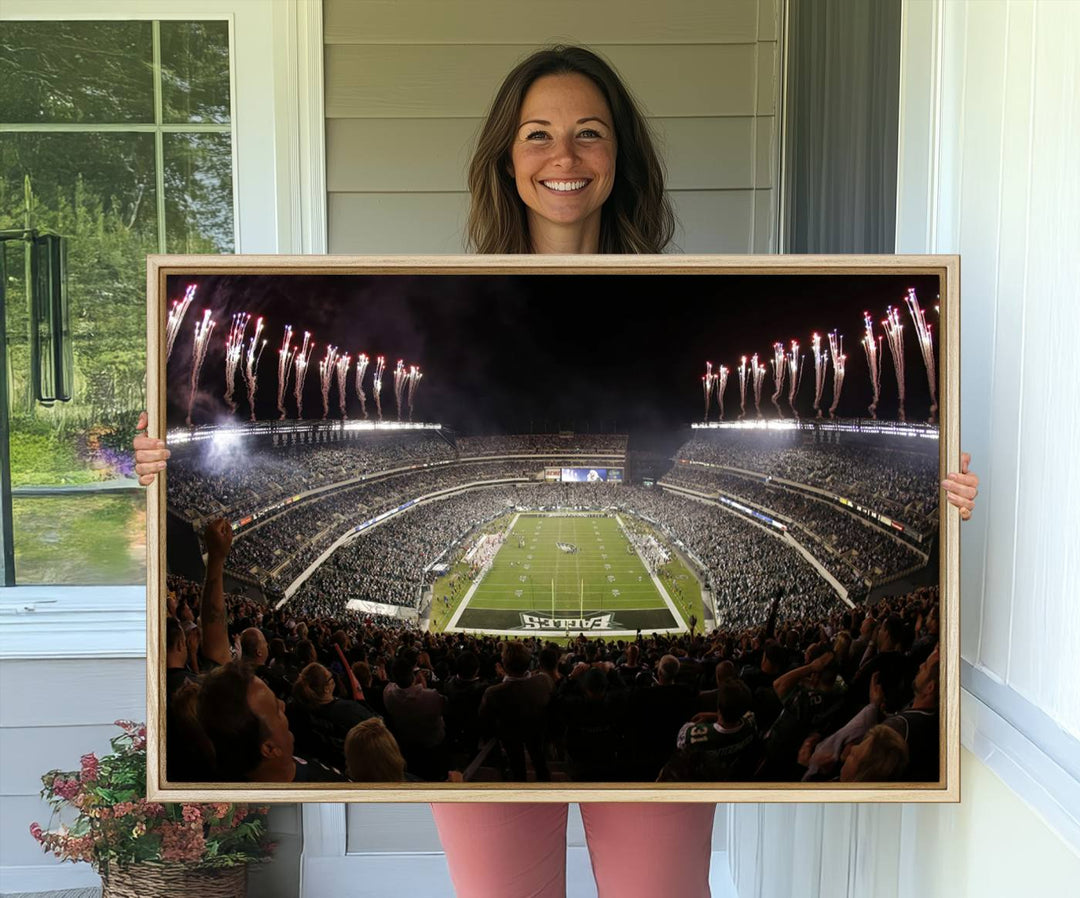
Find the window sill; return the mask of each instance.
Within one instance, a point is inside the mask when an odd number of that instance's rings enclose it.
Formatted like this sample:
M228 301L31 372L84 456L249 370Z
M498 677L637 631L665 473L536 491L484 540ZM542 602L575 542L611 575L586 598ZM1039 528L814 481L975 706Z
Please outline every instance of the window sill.
M146 591L144 586L110 586L88 587L60 586L22 586L0 589L0 659L99 658L136 658L146 656Z
M1077 742L1039 710L1007 687L996 686L976 668L964 660L961 665L961 743L969 750L1037 813L1075 850L1080 851L1080 778L1076 776Z

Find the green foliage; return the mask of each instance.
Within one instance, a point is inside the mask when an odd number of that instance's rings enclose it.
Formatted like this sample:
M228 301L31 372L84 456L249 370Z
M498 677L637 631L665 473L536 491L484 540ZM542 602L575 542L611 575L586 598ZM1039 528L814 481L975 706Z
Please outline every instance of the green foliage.
M242 805L224 803L202 804L163 804L146 800L146 727L126 720L115 722L124 732L110 741L114 752L99 758L92 754L83 755L79 772L52 770L42 776L42 795L55 814L69 809L77 812L75 823L47 831L35 822L30 828L31 835L47 850L62 860L90 862L96 870L107 871L113 864L122 867L141 862L181 863L206 868L235 866L269 859L273 851L266 825L267 808L255 809Z

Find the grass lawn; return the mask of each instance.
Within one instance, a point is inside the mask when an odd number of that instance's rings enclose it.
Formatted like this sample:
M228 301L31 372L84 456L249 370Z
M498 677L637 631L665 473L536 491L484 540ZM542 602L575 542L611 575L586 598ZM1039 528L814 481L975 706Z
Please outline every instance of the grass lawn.
M146 580L145 494L143 490L133 490L129 493L96 495L86 494L17 498L13 499L13 523L16 575L19 584L46 583L76 585L112 584L142 584Z

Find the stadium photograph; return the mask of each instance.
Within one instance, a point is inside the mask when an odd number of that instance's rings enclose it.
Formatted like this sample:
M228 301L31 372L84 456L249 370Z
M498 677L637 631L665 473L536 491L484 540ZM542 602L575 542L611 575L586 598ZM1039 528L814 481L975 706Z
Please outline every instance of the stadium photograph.
M945 778L938 644L947 616L939 579L940 382L943 278L935 272L757 273L383 273L219 271L205 268L162 276L158 306L163 428L170 451L159 534L165 545L160 642L162 783L303 783L357 790L387 783L571 788L576 784L903 784L940 787Z

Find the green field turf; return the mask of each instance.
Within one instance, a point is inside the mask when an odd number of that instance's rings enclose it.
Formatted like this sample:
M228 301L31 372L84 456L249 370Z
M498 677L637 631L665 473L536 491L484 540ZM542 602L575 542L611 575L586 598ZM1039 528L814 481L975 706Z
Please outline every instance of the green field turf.
M507 630L528 629L523 614L555 619L588 619L610 614L602 629L625 631L681 628L614 517L528 514L518 516L486 575L465 602L454 628L476 630ZM558 542L577 546L577 552L567 553L558 548ZM570 625L540 626L546 630Z

